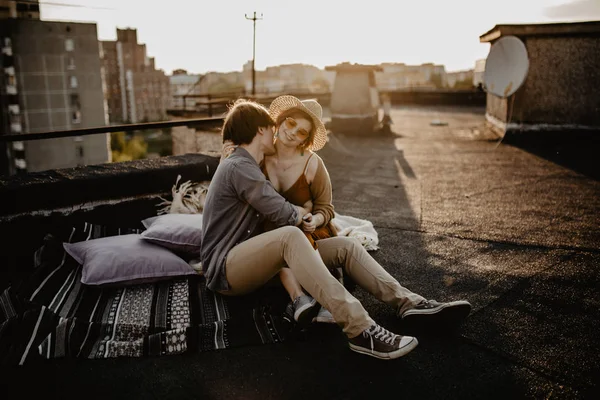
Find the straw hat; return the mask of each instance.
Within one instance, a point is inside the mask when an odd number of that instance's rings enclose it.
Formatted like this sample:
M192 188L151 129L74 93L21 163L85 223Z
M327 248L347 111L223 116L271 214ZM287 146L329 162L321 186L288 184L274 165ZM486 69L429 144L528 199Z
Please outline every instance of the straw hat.
M292 109L298 109L307 113L312 119L313 124L316 128L313 143L308 149L313 151L317 151L324 147L327 142L327 130L322 121L322 107L316 100L312 99L302 101L295 97L290 95L285 95L277 97L270 105L269 111L273 119L276 120L282 113Z

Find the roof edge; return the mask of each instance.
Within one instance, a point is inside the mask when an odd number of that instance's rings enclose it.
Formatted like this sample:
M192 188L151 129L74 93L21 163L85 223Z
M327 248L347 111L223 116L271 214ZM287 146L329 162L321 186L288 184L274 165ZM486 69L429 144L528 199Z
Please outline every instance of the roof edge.
M493 41L503 36L511 35L518 36L529 36L536 35L555 36L578 34L600 34L600 21L596 20L591 21L573 22L543 23L535 24L499 24L480 36L480 42L485 43Z

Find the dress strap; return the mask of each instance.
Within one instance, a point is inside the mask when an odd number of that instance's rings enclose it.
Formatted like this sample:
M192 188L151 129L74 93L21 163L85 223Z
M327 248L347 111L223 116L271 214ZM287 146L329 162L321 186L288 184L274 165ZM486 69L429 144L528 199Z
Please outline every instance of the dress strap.
M309 157L306 163L304 170L303 175L306 175L308 167L308 165L311 159L316 153L312 153Z

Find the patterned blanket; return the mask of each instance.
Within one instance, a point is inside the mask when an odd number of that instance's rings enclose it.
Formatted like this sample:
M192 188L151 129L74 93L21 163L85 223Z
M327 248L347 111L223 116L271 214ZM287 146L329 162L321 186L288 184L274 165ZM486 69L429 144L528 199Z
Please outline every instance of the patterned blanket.
M194 351L201 352L232 347L282 342L293 332L294 326L283 314L288 300L287 295L281 287L266 288L249 296L239 297L222 296L206 289L204 279L200 276L171 279L154 283L119 287L98 287L82 285L80 281L82 267L63 250L62 241L75 242L120 234L140 233L131 229L114 229L85 223L45 237L43 246L33 255L34 273L26 280L7 288L0 297L0 365L26 364L41 358L76 357L90 358L131 357L168 355Z

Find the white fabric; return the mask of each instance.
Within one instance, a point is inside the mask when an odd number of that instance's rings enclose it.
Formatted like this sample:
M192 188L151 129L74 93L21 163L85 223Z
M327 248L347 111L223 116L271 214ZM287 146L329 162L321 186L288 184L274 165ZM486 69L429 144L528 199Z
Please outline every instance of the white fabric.
M379 249L378 244L379 242L377 233L373 225L370 221L349 216L341 215L336 212L331 222L338 231L338 236L345 236L357 238L367 251L370 251Z

